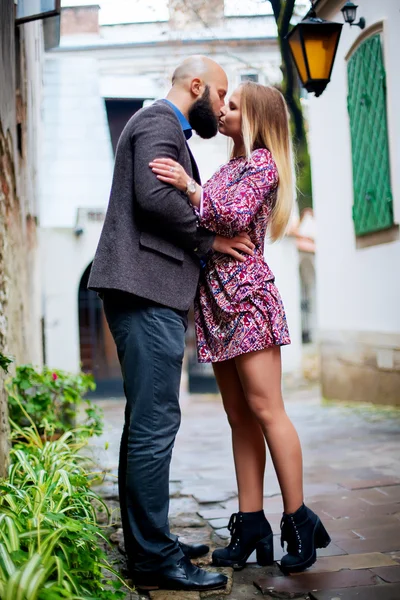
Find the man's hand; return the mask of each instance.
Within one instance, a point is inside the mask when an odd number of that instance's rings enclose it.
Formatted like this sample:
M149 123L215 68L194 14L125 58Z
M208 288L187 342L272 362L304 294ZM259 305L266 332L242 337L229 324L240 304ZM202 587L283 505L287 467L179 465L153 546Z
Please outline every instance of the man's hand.
M251 241L249 236L246 232L241 232L233 238L228 238L217 235L215 238L212 248L219 253L228 254L240 262L246 262L246 256L243 256L239 251L251 256L253 255L255 246Z

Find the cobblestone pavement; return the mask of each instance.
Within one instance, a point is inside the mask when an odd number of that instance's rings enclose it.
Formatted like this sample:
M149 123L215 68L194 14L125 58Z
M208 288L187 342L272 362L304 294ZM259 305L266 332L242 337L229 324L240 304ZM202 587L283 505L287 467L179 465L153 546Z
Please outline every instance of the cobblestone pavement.
M243 571L233 573L228 568L229 586L225 593L214 594L155 592L150 595L153 600L196 600L207 596L216 600L249 600L265 598L308 598L312 600L400 600L400 411L392 408L322 403L317 388L292 391L285 394L287 410L298 430L303 446L306 503L319 514L332 538L331 546L318 552L319 561L305 573L288 577L282 576L278 564L270 568L262 568L251 562ZM207 542L213 547L226 544L229 535L226 528L230 514L238 509L229 429L219 398L215 396L193 396L184 399L182 425L176 443L171 473L171 526L186 541ZM95 451L101 465L115 475L124 403L121 399L100 402L105 411L106 430ZM282 505L276 478L269 459L265 481L265 510L275 533L275 557L278 563L282 555L279 540L279 527ZM102 485L101 493L116 505L116 479ZM112 537L117 544L121 539L121 533L117 528ZM203 565L209 565L209 556L199 561ZM100 450L106 440L109 445L108 451ZM136 600L142 597L132 593L127 597Z

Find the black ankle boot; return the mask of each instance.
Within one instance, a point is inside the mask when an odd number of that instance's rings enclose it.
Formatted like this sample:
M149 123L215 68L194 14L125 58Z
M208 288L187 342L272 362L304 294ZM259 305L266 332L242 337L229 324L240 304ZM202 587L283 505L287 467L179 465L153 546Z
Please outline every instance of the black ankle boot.
M283 514L281 525L281 544L283 549L285 540L287 543L287 554L281 559L281 568L284 573L300 572L310 567L316 560L316 548L326 548L331 540L318 516L303 504L295 513L289 514Z
M214 550L212 557L212 564L218 566L230 566L237 570L244 568L247 560L255 549L258 565L265 566L273 564L273 535L271 527L265 516L264 511L247 513L239 512L232 515L229 522L228 528L231 533L231 542L226 548Z

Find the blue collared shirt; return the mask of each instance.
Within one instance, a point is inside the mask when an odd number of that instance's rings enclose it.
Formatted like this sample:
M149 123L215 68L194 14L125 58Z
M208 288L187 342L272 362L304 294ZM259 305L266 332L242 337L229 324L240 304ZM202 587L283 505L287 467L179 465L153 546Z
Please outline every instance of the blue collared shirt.
M174 111L181 125L184 134L187 141L192 135L192 128L190 124L182 112L171 102L167 99L164 99L165 102L169 104Z

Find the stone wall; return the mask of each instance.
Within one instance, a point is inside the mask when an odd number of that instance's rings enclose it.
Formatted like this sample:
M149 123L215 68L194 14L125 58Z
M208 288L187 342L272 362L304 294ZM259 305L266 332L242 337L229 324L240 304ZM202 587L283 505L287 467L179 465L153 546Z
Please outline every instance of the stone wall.
M2 83L0 87L0 352L14 357L16 363L33 362L37 364L42 362L41 341L41 324L36 226L36 177L39 140L38 131L40 115L41 61L42 32L40 22L14 28L14 0L5 0L0 5L0 70L2 74ZM8 425L6 400L4 390L4 374L0 372L0 476L4 470L6 462Z
M182 29L192 28L195 23L201 27L214 25L221 22L224 17L224 0L215 0L212 2L204 2L204 0L169 0L170 21L173 28Z
M330 332L324 331L321 335L321 379L323 396L328 399L356 402L365 402L377 404L386 404L400 406L400 335L375 332L356 332L342 331Z

